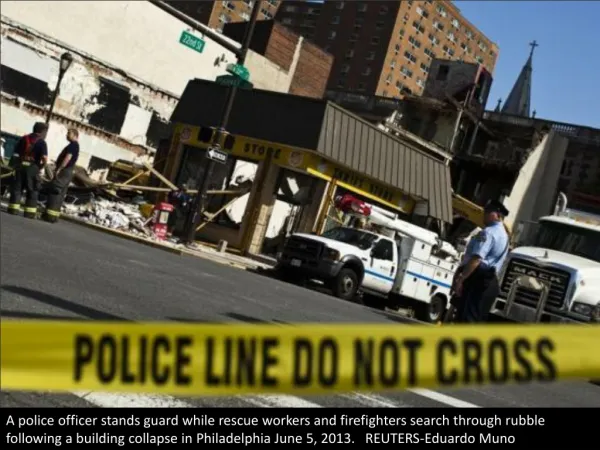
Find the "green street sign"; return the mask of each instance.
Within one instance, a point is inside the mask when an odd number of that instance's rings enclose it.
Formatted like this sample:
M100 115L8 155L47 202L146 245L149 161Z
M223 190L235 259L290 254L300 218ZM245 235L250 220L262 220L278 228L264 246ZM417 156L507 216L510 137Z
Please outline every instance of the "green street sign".
M227 72L247 81L248 80L250 75L248 69L242 65L238 64L228 64L226 68Z
M204 49L205 45L205 41L202 39L186 31L183 31L180 38L179 42L187 47L192 49L200 53L202 53Z
M224 86L235 86L242 89L252 89L254 85L250 82L233 75L224 75L218 76L215 80L217 84Z

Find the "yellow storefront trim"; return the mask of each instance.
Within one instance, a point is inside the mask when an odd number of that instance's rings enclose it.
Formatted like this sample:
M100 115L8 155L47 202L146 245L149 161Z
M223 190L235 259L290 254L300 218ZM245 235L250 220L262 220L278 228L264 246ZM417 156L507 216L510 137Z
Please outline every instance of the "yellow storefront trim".
M296 148L242 136L234 135L235 141L232 149L227 151L231 156L248 160L257 161L264 160L269 152L273 154L272 162L280 166L305 172L329 182L335 177L337 185L389 208L407 214L411 214L416 204L415 200L398 189L389 187L363 174L350 169L347 169L336 163L311 150ZM175 128L174 139L183 145L188 145L204 151L209 147L209 143L199 141L198 138L201 127L177 124ZM176 159L181 161L182 155L177 155ZM175 171L171 172L174 177Z

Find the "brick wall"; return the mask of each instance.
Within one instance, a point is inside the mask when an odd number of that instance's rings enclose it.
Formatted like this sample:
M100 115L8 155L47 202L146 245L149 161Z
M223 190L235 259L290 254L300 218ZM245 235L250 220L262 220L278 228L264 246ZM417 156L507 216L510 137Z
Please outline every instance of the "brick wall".
M298 95L315 98L321 98L324 96L328 80L333 64L334 60L333 56L316 46L305 40L303 40L299 59L290 89L290 94Z
M271 34L264 56L285 70L290 70L293 60L299 38L299 36L286 28L276 23L273 27Z

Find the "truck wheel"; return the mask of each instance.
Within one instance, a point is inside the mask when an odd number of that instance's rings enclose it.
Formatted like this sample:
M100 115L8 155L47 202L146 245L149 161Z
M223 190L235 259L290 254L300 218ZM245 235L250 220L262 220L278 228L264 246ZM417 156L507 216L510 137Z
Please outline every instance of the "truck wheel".
M444 298L439 296L434 296L429 304L425 304L421 303L418 308L417 313L417 319L429 323L436 323L440 321L444 318L446 310L446 302Z
M357 294L358 288L358 277L356 273L352 270L347 268L343 268L339 273L333 283L333 292L336 297L346 300L353 300Z

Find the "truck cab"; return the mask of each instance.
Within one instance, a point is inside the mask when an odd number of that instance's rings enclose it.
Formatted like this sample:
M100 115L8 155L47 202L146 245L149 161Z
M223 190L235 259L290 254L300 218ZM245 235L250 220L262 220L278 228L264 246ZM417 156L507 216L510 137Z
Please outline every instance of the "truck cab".
M401 220L373 211L369 208L367 216L371 229L360 229L350 226L339 226L325 232L320 236L309 234L293 234L286 241L282 251L278 255L277 271L286 280L312 279L321 281L339 298L352 300L362 293L384 298L386 307L408 306L415 309L419 318L431 322L439 321L448 306L453 275L458 266L458 252L449 244L440 240L435 233Z
M600 217L574 211L565 210L555 215L540 218L532 240L527 246L518 247L509 254L500 275L501 292L491 312L512 321L521 322L600 323Z

